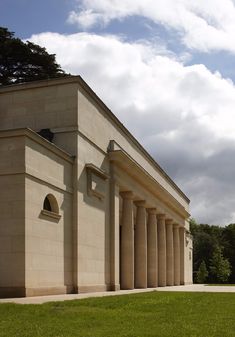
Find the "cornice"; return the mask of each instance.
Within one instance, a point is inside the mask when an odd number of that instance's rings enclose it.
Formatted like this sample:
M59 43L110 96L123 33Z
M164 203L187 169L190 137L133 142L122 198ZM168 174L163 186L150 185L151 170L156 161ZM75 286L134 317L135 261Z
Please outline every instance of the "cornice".
M32 130L28 128L22 128L18 129L0 130L0 140L1 138L22 137L26 137L41 145L46 148L50 151L54 153L58 156L72 164L74 163L74 157L55 145L55 144L50 142L44 138L42 137Z

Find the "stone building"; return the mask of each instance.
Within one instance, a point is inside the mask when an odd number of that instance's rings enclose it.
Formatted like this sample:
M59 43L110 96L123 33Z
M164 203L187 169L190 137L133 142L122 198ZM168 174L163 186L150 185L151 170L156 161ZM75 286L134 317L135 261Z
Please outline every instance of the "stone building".
M83 80L80 76L8 86L0 88L0 297L27 296L140 288L185 284L192 283L192 245L188 224L188 216L189 200L179 188L112 113Z

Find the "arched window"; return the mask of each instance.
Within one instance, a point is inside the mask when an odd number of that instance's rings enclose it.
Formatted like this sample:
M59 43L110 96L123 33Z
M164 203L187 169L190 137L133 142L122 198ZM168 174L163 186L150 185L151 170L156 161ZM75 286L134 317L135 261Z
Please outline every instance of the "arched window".
M43 207L43 209L48 211L52 211L52 208L48 197L47 196L44 200Z
M43 210L50 212L52 212L56 214L59 214L59 209L58 204L56 199L52 194L48 194L45 198L43 204Z

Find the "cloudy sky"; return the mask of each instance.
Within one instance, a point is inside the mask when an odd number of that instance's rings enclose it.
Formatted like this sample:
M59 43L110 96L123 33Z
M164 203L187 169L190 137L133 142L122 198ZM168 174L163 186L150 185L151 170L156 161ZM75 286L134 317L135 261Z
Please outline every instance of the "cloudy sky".
M191 214L198 222L224 225L235 221L235 56L235 0L121 0L0 0L0 23L21 38L30 40L47 48L48 52L56 54L58 63L71 74L80 74L101 98L191 199Z

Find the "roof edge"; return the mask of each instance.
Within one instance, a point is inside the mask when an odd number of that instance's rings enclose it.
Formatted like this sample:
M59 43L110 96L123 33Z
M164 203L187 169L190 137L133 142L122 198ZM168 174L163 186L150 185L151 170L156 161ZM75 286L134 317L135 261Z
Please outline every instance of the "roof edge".
M150 162L153 165L158 169L160 173L185 200L190 204L190 200L178 186L162 168L148 152L144 148L139 142L121 122L107 106L83 79L80 75L75 76L71 75L73 76L68 76L60 78L55 78L44 80L14 84L7 86L0 86L0 94L3 93L21 90L27 90L29 88L35 88L48 86L52 86L62 84L76 83L80 85L88 95L90 95L94 100L113 122L124 132L126 136L132 140L132 141L137 147L145 156Z
M0 139L3 138L19 137L24 136L29 138L36 142L45 147L50 151L54 153L63 159L73 164L74 162L74 156L71 155L65 151L58 147L53 143L50 142L41 136L31 129L29 128L17 128L19 129L14 129L0 130Z
M82 87L96 102L107 114L112 120L133 142L138 148L153 165L159 170L162 175L183 198L190 204L190 200L178 186L169 176L162 168L154 159L144 148L139 142L130 132L120 121L114 114L98 96L89 86L82 78L81 76L78 76L78 79L79 83Z
M5 86L0 86L0 94L3 93L9 92L22 90L26 90L29 88L35 88L52 86L61 84L78 83L80 76L66 76L64 77L52 78L50 79L33 81L14 84L9 85Z

